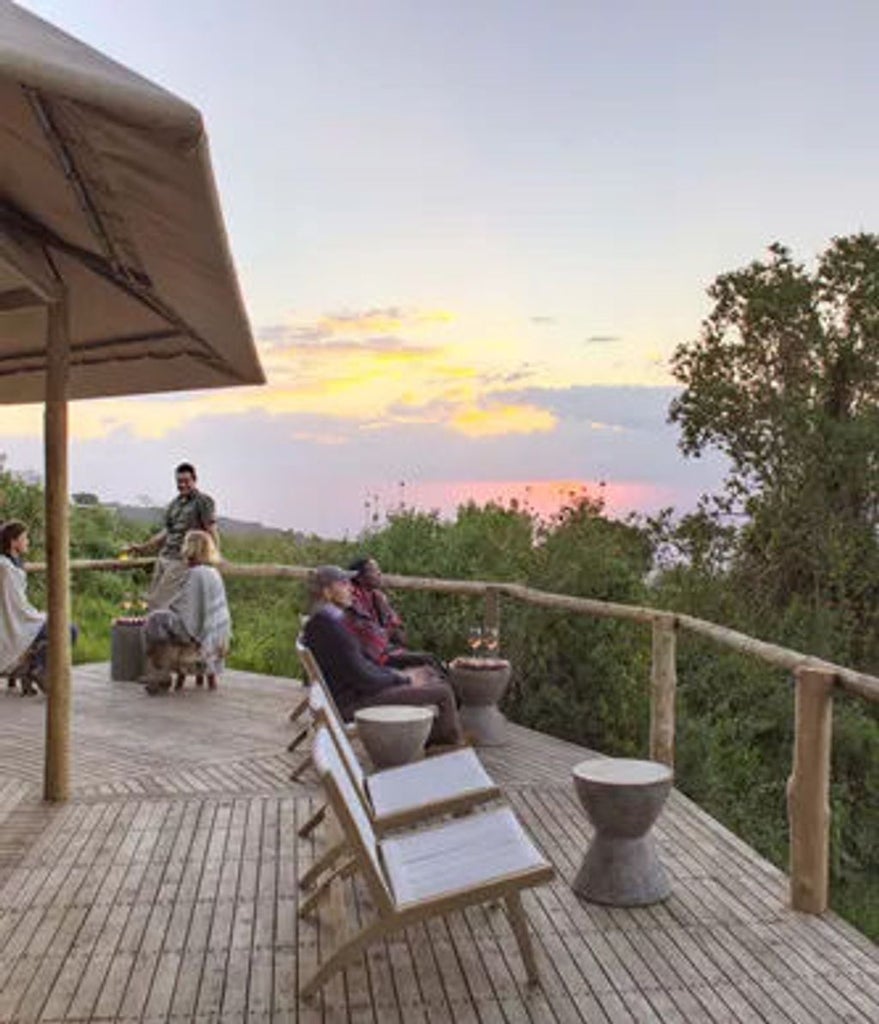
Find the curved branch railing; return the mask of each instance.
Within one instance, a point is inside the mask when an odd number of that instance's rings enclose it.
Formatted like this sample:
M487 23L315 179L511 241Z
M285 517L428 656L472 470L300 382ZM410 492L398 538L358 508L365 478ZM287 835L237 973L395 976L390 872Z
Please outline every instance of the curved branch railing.
M486 623L500 628L500 596L532 605L578 614L650 624L652 633L650 757L673 767L675 734L676 638L678 630L687 630L736 651L793 673L796 685L793 765L787 788L790 831L791 905L797 910L820 914L827 908L829 889L829 807L832 698L835 690L873 702L879 702L879 678L758 639L720 625L685 614L643 606L629 605L551 593L514 583L425 578L383 574L387 588L484 598ZM299 566L224 563L219 567L225 576L307 580L311 569ZM70 562L71 570L127 571L151 566L154 559L76 560ZM27 567L38 572L46 567L38 562Z

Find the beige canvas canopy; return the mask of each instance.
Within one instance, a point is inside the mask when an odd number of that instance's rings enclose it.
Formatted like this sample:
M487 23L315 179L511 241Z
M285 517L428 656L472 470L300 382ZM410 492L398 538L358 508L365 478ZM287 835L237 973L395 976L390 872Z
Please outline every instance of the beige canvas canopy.
M264 383L230 258L200 115L194 108L7 0L0 0L0 403L45 402L46 531L49 650L45 798L62 801L69 795L70 683L67 419L68 399Z
M260 383L264 381L236 283L214 185L201 115L191 106L7 0L0 0L0 403L43 401L47 322L45 299L59 281L67 291L70 355L68 397L77 398Z

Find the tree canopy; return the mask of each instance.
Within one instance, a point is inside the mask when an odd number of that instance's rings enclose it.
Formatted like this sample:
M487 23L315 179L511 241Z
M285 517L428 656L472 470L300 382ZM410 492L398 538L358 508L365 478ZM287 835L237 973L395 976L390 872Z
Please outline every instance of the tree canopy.
M879 559L879 235L863 233L834 239L810 272L782 244L771 245L766 259L718 276L707 292L714 303L697 339L679 346L672 357L672 373L685 388L670 408L670 420L681 426L681 451L696 458L710 446L721 450L731 461L722 508L746 514L737 555L752 580L759 577L761 593L777 605L796 596L843 610L867 631L875 630Z

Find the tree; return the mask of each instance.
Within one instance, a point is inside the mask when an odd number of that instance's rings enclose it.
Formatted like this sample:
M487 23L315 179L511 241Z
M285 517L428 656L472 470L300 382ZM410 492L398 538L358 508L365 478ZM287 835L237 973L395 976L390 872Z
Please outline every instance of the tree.
M719 276L707 292L715 304L696 340L679 346L672 357L672 372L685 389L670 407L669 419L682 427L680 446L685 455L697 457L710 446L723 451L731 462L724 497L726 510L745 513L739 548L739 565L777 607L794 597L837 609L860 629L875 630L879 560L879 235L860 234L833 240L810 274L782 244L771 245L767 259Z
M100 500L97 494L89 492L74 492L71 497L75 505L86 507L95 507L100 505Z
M24 521L28 526L33 545L37 546L41 543L44 507L43 489L37 484L27 480L25 474L14 472L6 469L5 456L0 456L0 524L6 520L17 519Z

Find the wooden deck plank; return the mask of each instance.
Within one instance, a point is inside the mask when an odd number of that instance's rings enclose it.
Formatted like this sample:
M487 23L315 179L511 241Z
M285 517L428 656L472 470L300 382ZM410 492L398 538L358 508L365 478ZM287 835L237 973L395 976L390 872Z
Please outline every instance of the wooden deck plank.
M291 784L288 753L290 681L230 672L216 694L192 689L150 700L137 685L109 683L105 666L85 666L74 673L74 798L64 806L39 802L44 703L4 697L0 724L0 808L0 1021L228 1022L318 1024L329 1022L539 1022L744 1021L799 1022L879 1020L879 956L875 946L831 913L819 919L788 911L786 877L676 790L656 828L657 843L674 890L666 904L634 909L601 907L581 901L569 887L593 832L570 785L571 767L592 755L581 748L512 725L509 746L484 751L484 762L558 871L557 880L523 897L543 983L537 991L527 988L517 945L503 909L476 907L414 928L370 949L310 1003L296 995L329 935L322 924L297 919L299 873L314 859L316 838L299 841L295 829L313 810L317 796L313 774ZM345 884L352 915L363 921L374 911L363 885Z

